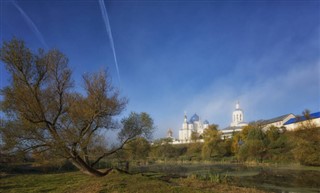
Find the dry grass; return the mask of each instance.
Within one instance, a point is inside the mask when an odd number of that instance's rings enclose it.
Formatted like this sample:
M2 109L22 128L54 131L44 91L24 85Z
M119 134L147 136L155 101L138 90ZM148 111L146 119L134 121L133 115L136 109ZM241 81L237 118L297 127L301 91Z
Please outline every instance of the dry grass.
M0 178L0 193L22 193L20 192L28 193L44 192L67 193L101 193L108 192L116 193L135 192L139 193L148 192L160 193L179 192L191 193L198 192L236 192L261 193L264 191L248 188L244 188L232 186L225 184L219 184L206 181L202 181L195 179L182 178L174 179L167 178L167 179L155 177L149 177L139 174L132 175L117 173L119 172L113 172L107 176L100 178L88 176L78 172L67 172L69 173L49 174L25 174L8 176Z

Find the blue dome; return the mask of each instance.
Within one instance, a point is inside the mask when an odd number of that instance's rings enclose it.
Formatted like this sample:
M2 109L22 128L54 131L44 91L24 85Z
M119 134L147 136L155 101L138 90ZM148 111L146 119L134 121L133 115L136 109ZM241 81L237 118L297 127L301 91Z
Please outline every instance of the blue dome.
M199 121L199 116L196 114L194 114L190 119L191 124L192 123L196 121Z
M208 124L210 123L206 120L205 119L204 124Z

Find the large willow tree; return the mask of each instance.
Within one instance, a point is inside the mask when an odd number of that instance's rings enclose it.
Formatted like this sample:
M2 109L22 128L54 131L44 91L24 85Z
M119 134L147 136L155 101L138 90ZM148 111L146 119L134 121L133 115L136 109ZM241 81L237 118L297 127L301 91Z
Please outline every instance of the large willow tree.
M1 104L1 111L6 114L0 129L2 140L9 149L16 150L21 149L25 151L32 150L39 152L46 151L70 160L78 169L85 173L96 176L103 176L111 172L111 167L103 171L95 169L95 165L102 159L120 150L129 141L139 136L149 137L153 129L153 122L147 113L132 113L120 123L115 122L115 117L123 111L127 103L127 99L119 97L119 92L112 87L106 73L102 72L83 76L84 93L77 91L71 78L71 73L66 56L57 50L51 50L47 52L41 49L36 53L32 52L21 40L14 39L9 42L4 42L1 48L1 59L10 75L10 84L1 90L2 99ZM119 145L111 149L103 148L99 151L95 151L99 146L96 140L101 138L106 130L119 129L118 137Z

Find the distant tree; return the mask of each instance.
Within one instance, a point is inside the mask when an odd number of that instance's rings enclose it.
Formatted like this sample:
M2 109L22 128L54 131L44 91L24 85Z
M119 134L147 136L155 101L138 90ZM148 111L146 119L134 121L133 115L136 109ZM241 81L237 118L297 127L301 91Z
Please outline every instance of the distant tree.
M246 128L248 133L246 138L244 140L244 144L240 147L239 154L240 158L244 160L249 159L255 159L261 162L263 161L267 153L267 148L268 142L265 133L263 132L261 127L257 126L247 126Z
M249 131L255 127L257 126L254 124L250 124L248 125L243 127L240 133L240 138L244 141L247 139Z
M320 128L318 127L312 127L314 128L302 129L298 129L294 131L288 132L289 137L292 142L294 146L292 150L295 159L303 165L305 165L320 166Z
M297 121L299 121L298 124L298 129L311 129L316 127L315 123L314 123L310 114L310 110L307 109L302 112L303 117L302 115L302 117L300 116L296 116Z
M191 141L195 142L199 140L200 138L199 134L197 133L199 132L193 131L191 133Z
M233 137L232 146L232 152L236 155L238 159L245 161L246 160L255 160L261 162L267 159L278 162L290 161L290 158L292 161L292 154L291 152L292 146L284 130L280 128L274 126L270 126L266 131L263 131L261 124L251 124L246 126L242 131Z
M160 160L165 161L169 159L174 160L178 160L179 156L181 158L180 156L186 156L186 153L188 149L188 145L186 144L177 144L173 145L172 142L172 138L162 138L156 140L152 143L150 153L149 152L149 157L155 160Z
M132 160L145 160L148 156L151 147L149 142L144 138L142 137L140 137L133 140L132 140L124 146L124 150L128 156L129 159Z
M201 155L202 151L203 143L199 142L196 142L188 144L187 149L186 155L188 158L190 160L195 158L199 160L200 158L201 160Z
M281 133L279 128L272 125L273 126L268 127L267 131L265 132L266 136L269 141L269 142L273 142L277 140L280 136Z
M223 146L222 148L225 150L224 156L231 156L233 153L232 148L232 144L233 140L231 139L226 139L224 140L223 141L222 147Z
M172 138L160 138L155 140L154 139L153 143L156 147L157 146L165 144L170 144L172 142Z
M267 140L267 153L266 157L271 160L276 161L287 161L292 157L290 153L291 147L286 135L285 135L283 130L284 129L273 126L270 126L266 132L265 132Z
M209 127L208 128L204 130L203 136L204 142L202 149L202 157L205 158L210 158L219 157L223 156L226 152L226 151L223 146L223 142L221 138L221 134L218 130L218 125L216 125L212 124L214 125L209 125Z
M291 151L296 161L303 165L307 165L320 166L320 127L317 127L312 118L308 109L307 109L302 112L303 116L297 116L296 118L298 122L298 127L293 131L287 131L285 136L286 136L291 148Z
M47 52L41 49L37 53L33 53L30 49L26 47L23 41L15 39L9 42L4 42L1 48L0 57L11 76L9 84L0 91L3 98L1 102L1 111L6 114L6 119L0 129L4 144L13 151L21 148L25 151L32 150L39 152L49 151L53 154L58 155L69 160L84 173L96 176L102 176L110 173L111 167L105 171L96 170L96 166L100 160L121 150L125 144L139 136L150 137L153 130L153 121L147 113L131 113L127 118L123 118L120 124L115 121L114 117L120 114L126 106L127 100L119 97L119 92L111 85L110 80L105 72L83 75L84 92L76 92L71 76L71 71L68 67L68 58L58 50L51 50ZM119 146L107 150L96 143L96 139L103 136L105 131L112 129L121 129L118 136Z
M236 155L238 153L243 139L242 140L241 135L239 131L238 133L236 133L232 136L231 149L232 154Z
M169 158L172 158L177 156L177 152L176 150L171 143L172 141L172 139L170 138L163 138L161 139L155 140L152 146L151 145L151 150L149 154L153 159L158 159L165 160Z

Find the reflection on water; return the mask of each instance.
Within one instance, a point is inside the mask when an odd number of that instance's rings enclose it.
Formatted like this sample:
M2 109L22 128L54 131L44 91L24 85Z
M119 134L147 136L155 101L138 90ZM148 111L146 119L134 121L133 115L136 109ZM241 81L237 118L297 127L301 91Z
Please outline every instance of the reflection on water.
M134 172L159 172L167 174L185 176L192 174L202 175L213 174L219 174L227 177L230 184L246 187L254 187L270 191L282 193L293 193L297 192L302 193L320 193L320 168L305 167L301 166L297 167L255 167L237 164L228 164L198 165L191 164L189 165L155 164L157 165L142 166L131 169Z

